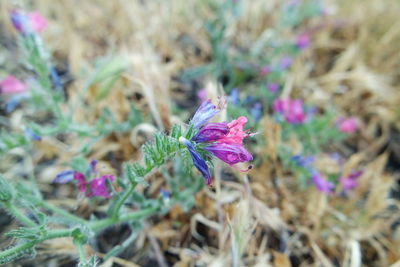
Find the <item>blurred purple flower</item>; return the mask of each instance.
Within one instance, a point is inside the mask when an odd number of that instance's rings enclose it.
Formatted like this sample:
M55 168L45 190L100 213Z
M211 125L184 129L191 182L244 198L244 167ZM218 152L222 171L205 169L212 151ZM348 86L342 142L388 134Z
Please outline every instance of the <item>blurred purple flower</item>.
M291 66L292 62L292 58L289 56L284 56L284 58L283 56L279 62L279 67L281 70L285 70Z
M41 141L42 139L42 137L35 133L32 129L26 128L25 130L24 128L24 133L26 137L33 141Z
M276 93L279 89L279 85L276 83L268 83L267 86L268 91L272 93Z
M359 170L360 171L353 171L346 177L341 177L339 180L340 183L344 192L346 192L358 186L358 182L357 181L359 177L363 174L363 171Z
M300 167L310 170L310 171L313 170L311 166L312 163L314 162L315 158L314 156L308 156L296 155L294 156L290 159Z
M306 49L310 44L310 38L308 34L304 33L301 34L300 34L296 37L296 41L295 43L297 48L301 50Z
M328 194L333 192L334 187L335 187L333 183L330 182L320 175L318 172L314 171L312 174L311 179L318 191Z
M58 173L53 181L53 183L57 183L64 184L69 182L73 180L74 179L74 175L75 171L71 170L65 170L67 171L63 171L59 173Z
M207 100L207 91L204 89L199 89L201 90L197 91L197 98L201 101L199 102L203 102Z

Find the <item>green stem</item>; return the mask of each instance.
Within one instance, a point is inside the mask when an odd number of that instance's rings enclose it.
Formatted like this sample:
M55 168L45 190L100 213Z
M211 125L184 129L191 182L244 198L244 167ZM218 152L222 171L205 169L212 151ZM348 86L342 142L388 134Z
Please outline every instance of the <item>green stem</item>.
M87 224L88 222L86 220L72 214L62 209L47 202L30 195L26 195L25 198L26 199L37 205L41 206L69 220L79 224Z
M67 237L72 236L72 234L75 229L74 228L70 229L53 230L48 232L44 237L19 245L13 247L7 250L0 252L0 263L1 260L19 253L22 251L29 249L42 242L46 240L58 238L63 237ZM109 218L89 223L89 226L92 231L98 231L110 226L116 223L126 222L131 220L135 220L143 218L152 214L158 210L158 207L153 207L151 208L145 209L122 216L118 219L113 218Z
M11 202L7 202L3 203L5 208L20 222L27 226L35 228L36 226L37 228L37 224L35 223L20 211L17 209L15 207Z
M85 263L86 261L85 250L84 252L83 244L80 242L79 241L76 245L77 248L79 253L79 257L80 263Z
M130 195L131 195L135 188L137 184L138 183L131 183L129 186L128 190L126 190L121 198L116 203L111 216L113 217L111 218L118 218L119 214L119 212L122 206Z

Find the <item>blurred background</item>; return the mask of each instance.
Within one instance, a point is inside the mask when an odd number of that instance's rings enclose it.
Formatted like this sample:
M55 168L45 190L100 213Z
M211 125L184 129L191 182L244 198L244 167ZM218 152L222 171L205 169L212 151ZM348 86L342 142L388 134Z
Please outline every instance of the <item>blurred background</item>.
M142 160L141 146L158 131L168 133L175 124L185 126L199 105L208 98L216 103L221 96L227 100L226 108L219 116L219 121L229 121L240 116L248 117L247 127L258 134L245 141L245 146L253 155L252 170L243 173L220 162L214 162L212 187L207 187L196 170L187 175L182 162L168 162L163 171L149 177L148 186L140 186L137 192L146 197L156 197L162 188L172 190L165 176L181 179L180 191L190 187L190 194L177 193L178 202L166 212L147 219L134 236L132 225L117 225L100 233L86 249L98 255L101 266L400 266L399 203L400 117L400 26L399 22L400 4L399 0L349 0L345 1L293 0L189 0L161 1L117 0L111 1L43 0L21 1L3 0L0 4L0 80L12 74L33 92L41 85L34 72L23 63L29 56L20 51L22 34L11 20L12 11L35 12L44 18L36 20L39 26L35 32L46 52L53 88L63 96L59 111L76 123L61 128L50 127L57 121L50 99L39 93L24 97L6 93L3 82L0 111L0 172L10 180L22 182L34 178L45 199L86 218L103 215L108 201L93 202L78 196L73 184L53 184L54 177L75 158L97 159L102 173L121 174L121 163ZM65 238L47 241L38 247L36 258L21 260L6 266L76 266L76 253L71 241ZM2 212L0 219L0 247L5 248L11 243L3 234L16 226L11 217ZM101 256L131 237L131 243L122 253L106 260ZM288 102L279 108L276 101L300 100L298 109ZM26 133L27 126L41 141ZM290 120L292 114L301 116L299 121ZM91 129L107 122L94 133Z

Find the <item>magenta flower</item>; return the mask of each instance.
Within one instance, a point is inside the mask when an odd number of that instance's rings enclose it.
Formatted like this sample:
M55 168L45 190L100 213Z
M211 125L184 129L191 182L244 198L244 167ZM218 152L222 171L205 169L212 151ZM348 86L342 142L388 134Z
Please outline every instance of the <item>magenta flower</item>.
M330 182L320 175L318 172L314 171L311 177L312 182L313 182L316 187L318 191L329 194L330 193L333 191L334 187L335 187L333 183Z
M27 87L24 83L17 79L14 76L10 75L9 75L4 78L4 79L0 81L0 93L7 94L12 94L21 93L27 91Z
M297 99L293 100L289 99L276 99L273 103L273 110L277 113L281 114L288 123L293 124L299 124L304 123L305 119L305 117L302 100Z
M358 128L358 122L356 118L352 117L348 118L340 118L337 122L337 126L340 132L350 134L356 132Z
M46 19L41 15L37 12L34 12L28 13L16 10L12 10L10 13L11 21L14 27L18 32L22 34L39 33L41 32L47 27L48 23Z
M92 195L94 196L106 198L111 198L111 196L108 191L107 185L107 181L109 181L111 184L114 180L114 176L112 175L105 175L101 176L91 180L90 183L90 190Z
M306 48L310 45L310 38L308 34L304 33L303 34L299 34L296 38L296 40L295 44L298 49L302 50Z
M271 83L267 84L267 89L272 93L276 93L279 89L279 85L276 83Z
M186 146L190 153L195 166L203 176L207 185L211 185L212 179L207 165L204 159L197 151L191 141L199 144L203 144L202 149L209 152L221 160L232 166L240 162L246 162L252 160L252 156L243 146L243 139L251 135L248 130L244 131L243 128L248 119L243 116L229 123L207 123L210 118L220 111L212 105L210 99L202 104L196 112L191 122L194 128L200 128L194 137L190 141L183 137L179 138L180 143Z
M85 194L86 197L91 197L95 196L96 197L111 198L107 185L107 182L112 183L114 180L114 176L109 174L100 176L92 179L88 182L90 178L86 177L83 173L76 171L72 170L68 170L59 173L53 181L55 183L67 183L75 179L78 191ZM92 159L88 167L88 171L93 177L96 173L96 167L97 161Z
M202 89L198 91L197 92L197 98L201 101L199 102L203 102L207 100L207 93L206 89Z
M359 177L363 174L363 171L353 171L346 177L341 177L339 180L340 183L342 187L343 191L347 192L348 191L358 186L358 182L357 181Z

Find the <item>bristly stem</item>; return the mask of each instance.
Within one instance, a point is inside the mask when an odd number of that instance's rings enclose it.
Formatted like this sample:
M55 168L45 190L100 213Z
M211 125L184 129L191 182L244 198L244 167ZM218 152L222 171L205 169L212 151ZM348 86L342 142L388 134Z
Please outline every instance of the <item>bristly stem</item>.
M43 207L57 214L62 216L64 218L79 224L86 224L89 222L88 221L70 213L62 209L47 202L30 195L25 195L24 197L28 200L35 204Z
M112 213L111 217L113 218L117 218L119 217L119 213L121 208L128 198L132 193L136 187L137 183L133 183L133 181L129 186L129 187L120 198L115 205L115 206Z
M38 225L17 209L15 207L12 202L3 202L3 204L8 211L9 212L20 222L24 224L26 226L36 228Z

